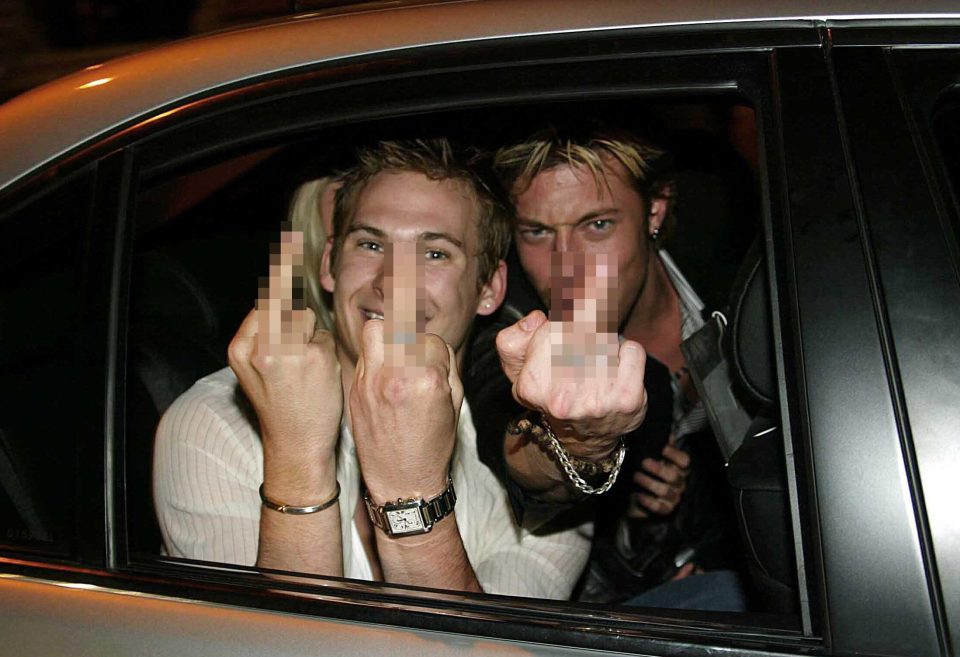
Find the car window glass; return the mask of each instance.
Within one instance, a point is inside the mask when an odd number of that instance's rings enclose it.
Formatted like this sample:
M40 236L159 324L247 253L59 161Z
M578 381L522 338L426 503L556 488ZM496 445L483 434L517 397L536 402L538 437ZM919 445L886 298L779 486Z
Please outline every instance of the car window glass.
M159 179L143 181L136 203L136 244L133 255L129 317L126 445L129 543L134 559L149 559L164 552L197 560L255 565L260 463L247 452L166 455L178 477L189 479L205 468L198 459L211 458L224 467L222 472L245 480L246 493L230 501L253 500L245 521L234 525L236 508L194 510L196 520L211 527L223 549L162 548L164 534L185 529L158 526L151 503L151 469L158 467L153 442L158 420L197 380L210 375L208 391L235 386L217 402L234 406L229 417L202 416L195 409L177 422L257 424L255 415L225 369L227 345L257 296L257 281L266 273L270 250L284 221L296 220L295 208L305 193L313 204L326 179L348 161L351 144L343 135L433 135L446 129L456 137L490 148L509 136L485 126L508 125L519 116L533 117L545 109L526 107L472 115L452 113L359 127L196 164ZM746 441L744 450L728 469L708 426L707 411L700 409L699 432L689 436L686 448L705 463L690 494L714 504L698 518L717 531L703 530L696 544L678 539L657 551L646 550L658 533L669 533L676 517L653 528L622 521L622 513L600 512L592 569L574 586L577 599L585 603L618 605L636 597L635 605L656 608L670 605L666 598L638 596L677 573L677 559L686 559L704 569L739 574L749 612L763 612L791 627L798 604L794 550L783 471L784 459L776 402L762 394L745 402L744 422L734 428L738 439L758 435L767 439ZM602 108L661 134L675 161L676 224L662 241L679 271L691 281L706 309L740 313L741 305L729 310L731 290L739 284L753 304L741 344L772 344L762 254L754 244L760 234L760 198L757 180L756 116L742 100L695 100ZM477 433L492 435L504 429L496 412L477 411L488 391L466 383ZM776 390L770 346L747 368L754 390ZM514 260L508 297L520 309L521 284ZM618 494L623 505L631 495L632 478L624 474ZM658 455L637 448L626 468L638 468L645 457ZM664 368L662 386L695 385L694 380L672 381ZM205 490L222 489L223 479L194 483ZM668 417L654 420L671 424L672 402L659 400ZM479 365L463 374L483 379L485 370ZM179 499L170 503L185 509L198 499ZM600 110L599 105L570 109L573 114ZM479 322L478 333L505 318ZM725 574L706 576L723 588ZM750 533L750 547L739 538L741 530ZM723 327L711 339L718 350ZM749 518L749 527L739 526L737 517ZM623 548L625 532L633 547ZM309 304L311 290L300 289Z
M949 94L939 101L934 109L931 121L934 135L939 145L939 158L946 173L950 186L951 198L955 209L951 215L954 219L954 231L959 230L956 222L960 212L960 206L958 192L960 188L960 98L955 94Z
M0 397L3 401L0 417L0 543L14 548L48 550L63 553L71 551L77 482L76 471L80 396L71 393L80 385L81 372L77 324L83 301L83 258L85 230L91 203L91 176L79 173L38 198L30 199L0 216Z

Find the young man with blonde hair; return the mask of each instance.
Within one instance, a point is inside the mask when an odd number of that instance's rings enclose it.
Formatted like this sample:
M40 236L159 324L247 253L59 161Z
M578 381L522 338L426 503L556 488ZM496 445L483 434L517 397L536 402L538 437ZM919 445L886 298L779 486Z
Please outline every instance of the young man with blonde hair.
M505 490L477 458L475 432L458 373L474 316L494 313L504 295L505 266L501 259L510 234L506 210L463 154L444 140L382 143L359 153L357 165L343 175L335 207L332 239L325 244L320 271L309 271L332 296L333 333L317 329L314 313L294 308L293 286L302 251L302 236L287 232L271 265L270 283L230 344L230 368L200 380L165 413L158 430L155 465L155 496L166 547L172 555L285 570L449 589L551 598L567 598L588 554L587 541L574 529L534 534L520 530L510 514Z
M670 157L665 151L627 131L584 122L570 131L549 128L497 151L495 166L515 206L514 238L519 263L551 317L536 309L498 334L496 345L512 396L525 411L502 438L507 478L519 486L520 507L556 506L607 491L624 461L624 436L634 435L642 447L652 430L644 377L652 394L658 380L671 387L653 409L668 412L666 446L624 472L631 490L626 510L611 540L631 569L651 555L645 534L634 529L671 516L688 494L689 437L708 428L706 416L687 373L680 343L704 325L702 301L661 245L672 221L674 196ZM665 548L664 569L645 581L645 587L669 576L683 577L695 572L695 562L712 549L698 528ZM594 336L577 326L586 311L596 313ZM562 375L564 364L593 362L592 368L579 368L579 376ZM606 368L596 366L597 345L606 345ZM481 440L498 444L481 426ZM698 518L713 512L697 508Z

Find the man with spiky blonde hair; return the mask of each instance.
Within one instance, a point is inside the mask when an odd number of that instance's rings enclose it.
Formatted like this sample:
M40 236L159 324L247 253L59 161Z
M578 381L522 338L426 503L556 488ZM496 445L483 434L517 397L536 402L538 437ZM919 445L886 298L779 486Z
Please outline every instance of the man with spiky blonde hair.
M679 343L703 326L703 304L661 244L672 218L674 198L670 154L629 132L585 122L570 132L551 127L496 152L495 167L516 208L514 239L519 262L551 317L536 309L499 333L495 343L515 400L527 410L507 427L503 448L507 476L514 486L515 510L574 501L610 490L624 461L625 437L641 428L649 407L644 376L668 370L670 391L666 397L668 438L661 452L638 461L636 470L625 474L631 487L623 523L635 525L672 514L684 498L691 460L684 448L684 437L707 428L707 420L686 369ZM695 563L687 557L673 576L683 577L694 572ZM642 550L644 545L622 546L626 552Z
M520 262L543 303L553 310L552 300L571 294L554 288L556 265L569 253L605 254L615 265L615 275L605 278L616 292L616 310L603 325L624 338L618 349L646 352L678 374L683 370L683 357L679 349L683 322L697 324L702 304L686 297L683 304L677 289L693 292L683 279L673 282L680 273L664 251L656 247L672 213L672 186L669 156L662 150L624 131L599 130L569 135L552 128L535 134L525 142L499 149L494 163L516 206L515 241ZM581 424L580 431L566 431L566 441L575 453L589 451L593 457L615 449L620 436L636 428L643 419L646 406L643 390L631 389L632 399L620 400L619 407L596 406L587 418L559 417L550 412L559 400L559 390L546 391L532 386L525 370L527 347L546 317L536 311L497 338L501 356L523 405L543 412L564 438L563 425ZM671 512L682 492L686 454L668 445L663 462L651 465L663 482L649 481L652 494L639 493L632 512ZM557 472L550 487L528 480L526 468L542 461L543 452L519 435L513 438L510 464L516 479L545 496L560 499L576 491L562 472Z

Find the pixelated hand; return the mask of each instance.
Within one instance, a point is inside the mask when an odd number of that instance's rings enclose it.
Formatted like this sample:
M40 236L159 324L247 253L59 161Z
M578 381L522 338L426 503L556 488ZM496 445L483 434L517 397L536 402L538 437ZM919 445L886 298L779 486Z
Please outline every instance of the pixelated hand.
M553 271L551 321L537 310L497 335L497 346L503 368L513 386L513 394L520 404L543 413L558 437L572 454L585 458L602 458L613 450L620 436L636 428L645 418L647 398L643 382L646 354L640 343L629 340L620 343L615 328L616 309L611 306L613 280L617 265L603 254L570 252L560 254Z
M272 254L267 284L261 288L255 309L248 314L228 347L228 361L258 416L266 457L277 455L291 462L331 458L336 444L343 407L342 385L334 340L329 332L316 329L316 318L312 310L294 308L294 281L297 270L302 266L303 238L300 232L283 232L276 252Z
M444 489L455 441L463 392L453 349L438 336L426 333L422 321L423 285L421 275L422 257L413 246L396 243L387 253L387 275L384 280L384 320L368 320L363 326L361 348L349 401L353 434L364 480L373 499L380 500L436 495Z
M640 463L643 470L634 471L633 482L644 490L632 493L627 513L629 517L642 518L648 517L648 512L660 515L668 515L674 511L686 489L686 481L689 474L690 460L689 454L675 445L675 441L672 435L670 440L663 450L661 459L647 458Z

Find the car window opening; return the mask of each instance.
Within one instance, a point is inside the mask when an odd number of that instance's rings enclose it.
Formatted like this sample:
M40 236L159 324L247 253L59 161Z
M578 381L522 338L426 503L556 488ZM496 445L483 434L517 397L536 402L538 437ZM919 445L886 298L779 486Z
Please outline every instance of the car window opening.
M538 502L519 504L534 534L548 534L566 521L583 535L584 555L564 599L621 610L671 608L744 613L744 619L793 618L797 613L798 597L770 321L771 312L761 242L756 119L752 108L734 98L693 98L680 102L583 104L442 115L351 127L332 136L277 145L146 184L137 203L137 243L131 280L127 393L126 460L128 542L132 561L172 554L190 559L256 564L259 513L270 513L256 496L250 514L234 525L227 511L203 507L203 499L176 497L196 486L215 492L224 482L157 483L158 458L170 468L163 475L189 479L200 467L188 449L167 445L168 453L153 452L158 421L174 401L203 378L212 404L234 404L228 416L177 415L179 423L257 423L256 414L226 369L228 344L252 307L284 220L297 229L317 232L305 241L304 266L320 269L339 172L352 164L354 146L396 136L432 138L439 134L490 150L516 140L526 126L543 125L542 114L551 113L563 121L601 115L662 145L670 161L668 193L672 218L649 245L684 307L678 332L684 343L680 368L654 360L647 366L648 411L643 439L630 445L614 489L592 502L580 503L537 527ZM479 444L479 458L501 481L506 476L491 447L509 424L491 378L501 370L491 337L543 302L543 296L523 273L526 246L511 245L506 300L498 313L477 318L462 374ZM225 544L206 552L204 537L167 547L154 513L155 503L163 520L165 504L196 515ZM320 327L334 327L333 298L318 280L307 277L296 282L295 299L315 311ZM213 457L231 461L223 472L261 484L263 463L248 453L234 452ZM675 510L661 516L649 507L673 487L681 489ZM600 215L570 232L608 230ZM559 230L546 224L531 239L559 239ZM449 255L427 246L428 269ZM383 522L421 522L412 512ZM277 500L293 507L310 505L319 500ZM168 541L175 521L172 513L163 522ZM512 514L525 492L514 490ZM582 518L594 521L590 539ZM382 248L372 243L363 257ZM230 499L239 504L253 492ZM371 318L384 309L368 308Z

